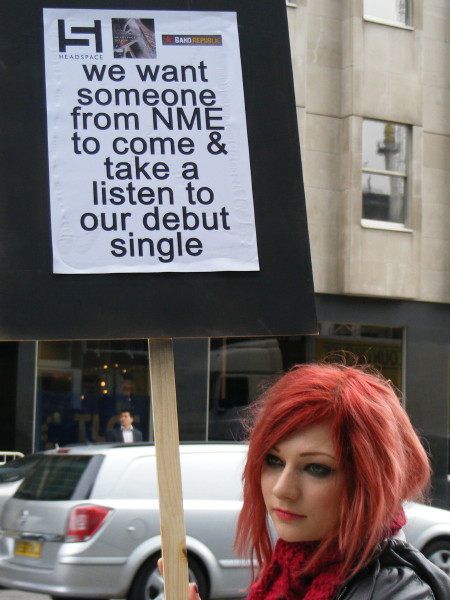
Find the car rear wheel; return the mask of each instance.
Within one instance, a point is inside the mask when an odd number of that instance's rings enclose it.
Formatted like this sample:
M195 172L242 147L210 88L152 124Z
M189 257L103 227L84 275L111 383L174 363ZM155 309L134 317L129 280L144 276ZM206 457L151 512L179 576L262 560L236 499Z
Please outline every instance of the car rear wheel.
M427 545L421 552L432 562L437 566L443 570L446 574L450 576L450 539L441 539L432 542Z
M154 556L147 560L142 566L138 572L134 580L127 596L127 600L164 600L164 590L163 579L159 572L157 565L158 556ZM208 588L208 584L204 569L196 558L189 557L189 581L197 583L202 600L208 600L209 595Z

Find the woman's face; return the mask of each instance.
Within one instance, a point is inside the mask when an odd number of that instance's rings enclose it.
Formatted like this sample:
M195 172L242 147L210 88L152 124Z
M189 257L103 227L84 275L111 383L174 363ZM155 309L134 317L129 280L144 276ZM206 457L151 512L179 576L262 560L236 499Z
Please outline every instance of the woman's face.
M344 487L343 473L337 462L337 456L331 433L331 426L329 422L323 422L306 427L275 445L266 456L261 475L262 492L267 510L273 521L277 534L284 540L289 542L321 540L338 524L341 500Z

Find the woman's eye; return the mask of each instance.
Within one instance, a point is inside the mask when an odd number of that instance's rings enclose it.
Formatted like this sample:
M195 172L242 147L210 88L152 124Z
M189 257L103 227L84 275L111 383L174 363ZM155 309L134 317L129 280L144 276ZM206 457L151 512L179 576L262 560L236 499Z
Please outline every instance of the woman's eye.
M275 455L271 454L267 454L265 458L265 461L266 465L274 467L283 466L283 462L280 458Z
M311 463L305 466L305 470L310 474L316 477L322 478L327 477L334 470L330 467L322 464L316 463Z

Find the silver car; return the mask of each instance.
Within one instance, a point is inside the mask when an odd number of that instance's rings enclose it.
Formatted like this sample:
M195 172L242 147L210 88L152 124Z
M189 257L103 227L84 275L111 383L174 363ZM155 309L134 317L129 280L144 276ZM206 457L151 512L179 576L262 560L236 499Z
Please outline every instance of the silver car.
M163 585L156 566L160 551L159 520L154 446L146 444L72 447L46 452L25 479L12 498L6 502L1 520L2 534L0 540L0 586L48 594L53 598L150 600L162 597ZM180 450L190 579L196 581L204 600L244 596L249 580L249 565L237 559L232 550L237 515L241 504L241 474L247 446L236 444L205 444L201 445L181 445Z
M38 453L36 454L31 454L8 462L0 466L0 515L6 501L13 495L27 474L35 465L42 455Z
M403 529L406 538L408 542L417 548L430 560L444 571L450 578L450 511L421 504L415 503L405 503L405 510L407 517L407 522Z

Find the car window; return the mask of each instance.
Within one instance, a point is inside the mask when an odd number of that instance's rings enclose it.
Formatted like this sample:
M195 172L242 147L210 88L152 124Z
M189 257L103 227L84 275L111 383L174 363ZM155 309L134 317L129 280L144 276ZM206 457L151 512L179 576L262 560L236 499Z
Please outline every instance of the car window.
M24 457L11 460L0 466L0 483L8 483L20 480L25 477L26 474L41 457L41 454L32 454Z
M79 456L63 455L47 455L41 459L34 469L29 472L15 494L15 498L39 500L57 500L84 499L88 498L97 472L103 458L99 455L92 456L86 455Z

